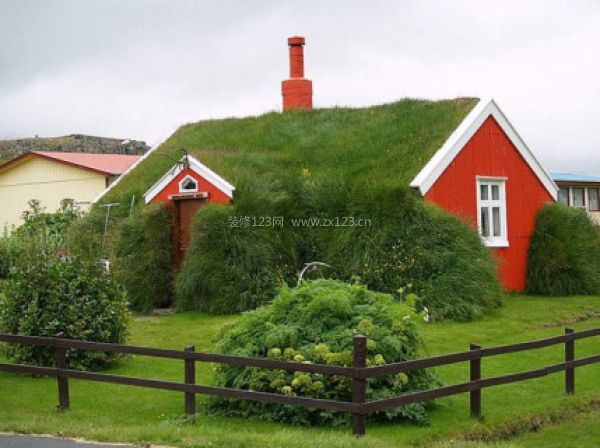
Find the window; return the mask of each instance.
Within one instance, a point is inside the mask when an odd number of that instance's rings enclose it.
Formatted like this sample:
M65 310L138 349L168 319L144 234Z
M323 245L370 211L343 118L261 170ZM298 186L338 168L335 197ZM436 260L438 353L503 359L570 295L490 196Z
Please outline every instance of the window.
M478 227L480 235L487 246L500 247L508 247L506 211L505 179L491 178L477 178Z
M559 194L558 199L560 203L567 206L570 205L569 196L569 188L567 187L560 187L559 190Z
M198 192L198 181L191 176L187 175L189 176L184 177L179 183L179 192L182 193Z
M600 189L598 188L588 188L588 196L589 210L592 211L600 211Z
M586 206L585 199L585 189L583 188L572 188L573 204L574 207L583 208L587 207Z

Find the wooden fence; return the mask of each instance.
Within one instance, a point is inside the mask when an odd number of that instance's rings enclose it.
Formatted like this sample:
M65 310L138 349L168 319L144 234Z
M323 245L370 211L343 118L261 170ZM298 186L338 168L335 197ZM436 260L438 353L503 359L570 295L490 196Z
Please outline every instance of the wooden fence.
M243 357L195 352L193 345L181 350L164 349L66 339L61 337L43 337L23 336L0 333L0 342L37 346L52 347L56 353L56 367L37 367L19 364L0 364L0 371L48 376L57 378L59 402L59 410L66 410L70 407L69 379L86 380L183 392L185 397L185 412L193 415L196 411L196 393L236 399L243 399L352 413L352 433L358 436L365 435L365 421L368 413L385 410L408 404L469 392L471 417L481 418L481 392L483 388L536 378L565 371L565 392L572 395L575 390L575 368L600 362L600 354L579 359L575 359L575 341L600 335L600 327L578 332L565 328L565 334L549 338L488 348L473 344L468 351L370 367L366 366L367 349L365 336L358 335L354 337L353 363L351 367L300 363L269 359ZM352 378L352 402L319 399L196 384L195 362L209 362L250 367L346 376ZM184 383L81 371L68 368L66 354L69 349L139 355L184 360ZM452 364L466 361L470 362L470 381L373 401L366 401L366 380L375 377ZM564 362L541 368L496 377L482 378L481 373L482 358L542 348L564 343Z

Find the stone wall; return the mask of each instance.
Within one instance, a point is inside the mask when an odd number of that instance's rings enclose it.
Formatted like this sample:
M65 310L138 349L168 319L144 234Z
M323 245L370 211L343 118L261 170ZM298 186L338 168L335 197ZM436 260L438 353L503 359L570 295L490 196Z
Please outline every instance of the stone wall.
M10 160L28 151L34 150L43 151L72 152L107 153L138 155L143 154L151 148L143 141L93 136L78 134L73 134L67 136L48 138L42 138L38 137L13 140L0 140L0 162Z

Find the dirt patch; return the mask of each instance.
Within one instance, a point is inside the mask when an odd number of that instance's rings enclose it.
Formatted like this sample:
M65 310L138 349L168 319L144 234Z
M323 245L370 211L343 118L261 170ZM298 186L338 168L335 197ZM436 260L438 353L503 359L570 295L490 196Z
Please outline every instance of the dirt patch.
M578 323L590 320L600 319L600 310L587 310L582 313L574 316L570 316L566 318L559 321L550 322L544 323L538 328L550 328L561 327Z
M570 405L539 415L525 415L510 420L502 424L491 427L479 427L468 431L455 438L468 441L491 442L509 441L512 439L527 433L535 433L553 425L562 424L577 417L591 412L600 411L600 398L594 398L582 403Z

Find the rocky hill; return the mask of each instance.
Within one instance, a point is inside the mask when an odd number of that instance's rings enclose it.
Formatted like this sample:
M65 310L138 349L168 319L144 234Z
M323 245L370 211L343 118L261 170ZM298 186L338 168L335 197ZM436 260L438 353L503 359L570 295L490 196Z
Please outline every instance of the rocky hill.
M93 136L78 134L73 134L67 136L44 138L40 137L11 140L0 140L0 162L6 161L31 150L46 151L69 152L106 153L112 153L136 155L143 154L151 148L143 141Z

